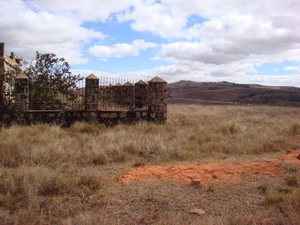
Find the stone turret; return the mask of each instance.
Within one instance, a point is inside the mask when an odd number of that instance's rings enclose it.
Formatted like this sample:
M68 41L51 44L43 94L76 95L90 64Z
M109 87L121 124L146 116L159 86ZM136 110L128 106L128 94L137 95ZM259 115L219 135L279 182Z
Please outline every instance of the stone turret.
M135 84L135 107L138 108L142 108L147 106L148 98L148 85L143 81L141 80Z
M154 122L163 124L166 122L167 116L167 99L168 93L167 82L164 80L156 76L157 77L155 77L149 81L148 98L148 105L149 121L154 121Z
M123 101L123 106L132 108L134 105L134 101L135 95L134 97L135 92L134 89L134 85L132 83L128 82L124 84L123 87L122 97Z
M15 77L15 109L18 110L23 111L28 110L29 98L29 97L28 78L22 73L21 73Z
M99 78L93 74L90 74L86 79L85 96L86 96L85 103L85 109L88 110L96 110L98 109L98 105L99 87Z

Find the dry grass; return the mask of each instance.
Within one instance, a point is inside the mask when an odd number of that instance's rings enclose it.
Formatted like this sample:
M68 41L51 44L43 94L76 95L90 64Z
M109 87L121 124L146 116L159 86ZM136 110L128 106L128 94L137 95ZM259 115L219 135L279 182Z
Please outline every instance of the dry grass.
M232 160L238 157L240 161L247 161L250 157L281 152L291 149L300 149L300 108L226 106L168 105L168 121L166 125L158 125L150 123L141 123L134 125L119 125L111 127L78 123L67 129L43 124L28 127L14 126L0 131L1 140L0 147L0 224L209 224L295 224L299 221L300 199L298 183L299 172L297 168L286 165L286 175L275 180L267 177L259 177L250 179L247 184L218 183L203 187L199 187L167 181L153 180L138 183L122 184L111 182L107 178L115 176L134 166L142 166L146 164L173 164L206 161ZM196 207L204 207L206 211L205 215L195 215L188 212Z

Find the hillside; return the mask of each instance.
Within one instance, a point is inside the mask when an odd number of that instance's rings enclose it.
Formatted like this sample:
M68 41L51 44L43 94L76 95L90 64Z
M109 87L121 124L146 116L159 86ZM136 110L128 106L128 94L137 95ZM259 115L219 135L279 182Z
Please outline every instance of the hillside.
M289 106L300 107L300 88L285 86L266 86L255 84L238 84L224 81L220 82L200 82L186 81L182 80L182 81L168 84L169 96L169 103L182 103L205 104L245 104L257 104L270 105Z

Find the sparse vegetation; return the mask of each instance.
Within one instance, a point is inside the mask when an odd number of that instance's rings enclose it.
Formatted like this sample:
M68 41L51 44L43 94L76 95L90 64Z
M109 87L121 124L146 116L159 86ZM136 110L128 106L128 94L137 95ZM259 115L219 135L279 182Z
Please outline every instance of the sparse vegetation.
M211 183L205 188L196 188L192 185L165 180L147 180L143 182L123 183L114 182L110 179L132 168L153 164L170 164L224 161L237 162L248 162L254 157L258 159L263 156L281 153L287 150L300 148L298 127L300 114L300 108L223 106L168 105L168 120L166 126L143 122L135 125L117 125L110 128L100 124L96 125L77 123L68 128L40 124L29 126L14 126L0 129L1 142L0 147L0 224L172 224L231 224L234 217L234 224L295 224L299 223L300 198L298 182L299 172L295 166L283 165L285 174L274 177L259 176L245 181L235 182L221 182ZM196 215L188 212L197 207L205 208L205 215Z

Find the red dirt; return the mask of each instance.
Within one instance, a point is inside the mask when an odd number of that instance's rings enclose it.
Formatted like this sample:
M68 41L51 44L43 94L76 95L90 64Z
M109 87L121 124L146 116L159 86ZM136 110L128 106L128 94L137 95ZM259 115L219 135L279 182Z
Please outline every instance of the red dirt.
M138 167L125 173L119 177L113 179L116 181L125 182L143 181L152 178L159 178L173 180L181 182L186 182L188 183L192 181L199 180L201 184L209 182L226 180L235 181L239 181L245 177L258 175L277 176L283 172L280 163L284 162L290 164L300 167L300 160L297 158L300 152L298 151L291 150L279 157L280 158L269 159L263 162L243 163L212 163L191 165L169 166L148 166Z

